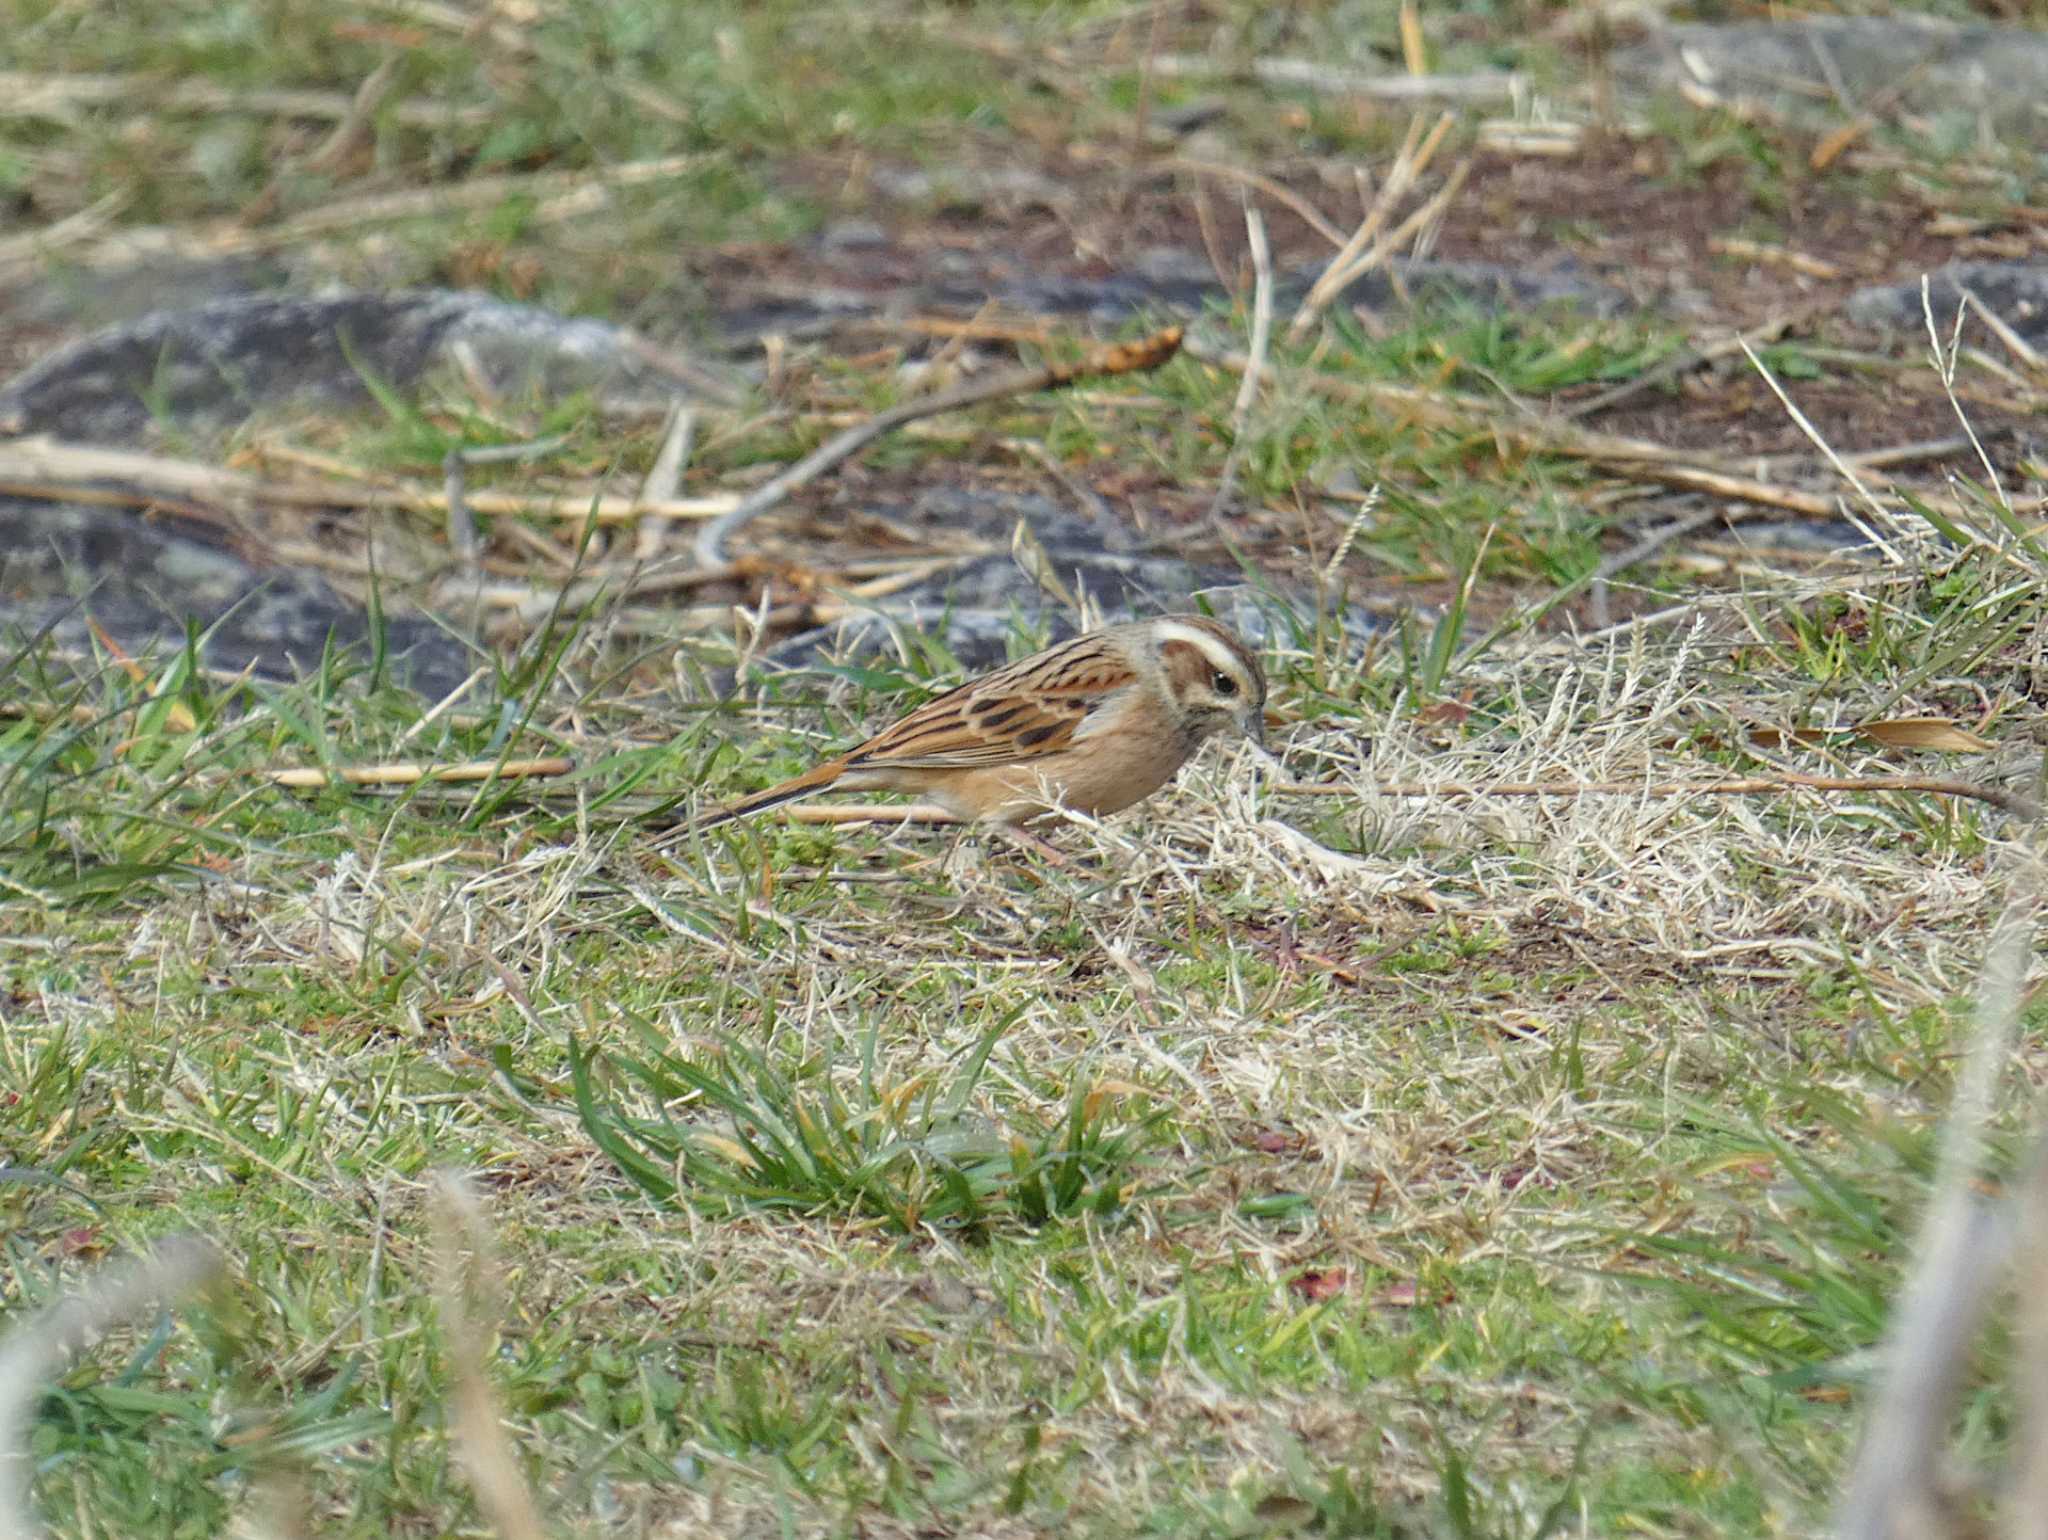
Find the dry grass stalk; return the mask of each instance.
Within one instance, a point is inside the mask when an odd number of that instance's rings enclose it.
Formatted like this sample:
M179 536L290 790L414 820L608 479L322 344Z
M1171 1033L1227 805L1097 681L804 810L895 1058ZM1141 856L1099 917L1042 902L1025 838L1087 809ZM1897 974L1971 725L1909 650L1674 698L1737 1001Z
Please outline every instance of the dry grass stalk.
M915 420L1011 396L1062 388L1084 378L1149 371L1168 362L1181 347L1183 330L1175 325L1136 342L1092 347L1074 364L1049 363L1012 370L899 404L835 436L706 525L699 533L694 553L699 567L723 566L725 544L741 527L898 426Z
M1387 176L1368 211L1305 296L1289 326L1286 339L1291 343L1299 342L1320 315L1348 283L1379 263L1398 243L1400 231L1383 241L1375 240L1399 203L1428 167L1454 120L1452 113L1444 113L1424 137L1422 114L1414 116ZM1463 176L1454 172L1454 179L1461 181ZM1401 227L1408 231L1413 220Z
M644 504L668 503L677 499L694 444L697 413L679 399L671 406L657 454L639 490L638 499ZM649 561L657 557L668 532L670 520L657 516L643 520L637 530L634 553L637 560Z
M134 197L129 189L118 189L86 207L43 228L0 239L0 269L23 263L39 263L47 256L94 237L112 226L114 220ZM0 421L0 431L6 431L6 424Z
M1630 400L1704 364L1738 353L1744 340L1754 344L1771 343L1836 303L1831 299L1825 303L1815 302L1771 318L1746 332L1732 334L1718 341L1687 347L1611 389L1561 408L1558 415L1569 420L1582 420Z
M1316 371L1296 370L1288 378L1338 401L1377 403L1409 412L1419 421L1489 432L1505 444L1525 452L1557 454L1625 471L1634 478L1821 518L1844 517L1842 499L1743 475L1707 456L1642 439L1585 431L1562 417L1520 415L1474 397L1394 383L1351 379ZM1893 516L1868 490L1871 481L1888 488L1908 485L1891 477L1858 477L1851 458L1828 452L1826 457L1891 521ZM1974 513L1952 497L1924 490L1917 495L1929 506L1971 527L1977 521ZM1190 355L1218 367L1241 371L1249 362L1242 354L1190 347ZM1735 350L1748 351L1747 338L1737 338ZM2048 500L2037 500L2030 508L2038 511ZM1870 536L1888 552L1892 547Z
M1233 498L1250 423L1270 345L1274 285L1270 249L1264 222L1256 207L1247 203L1244 213L1249 248L1254 266L1254 298L1246 367L1241 376L1231 415L1231 443L1210 508L1210 518L1217 518Z
M1754 350L1745 341L1741 351L1777 397L1789 416L1839 474L1855 491L1865 507L1878 522L1890 522L1890 513L1877 499L1854 468L1847 464L1792 399ZM1873 529L1856 521L1852 512L1844 507L1842 514L1855 522L1892 565L1899 565L1902 559L1896 549Z
M1975 312L2001 343L2026 369L2038 377L2048 376L2048 360L1998 314L1987 305L1969 287L1961 287L1961 294L1966 305Z
M1635 781L1458 783L1404 782L1355 784L1346 782L1283 782L1272 789L1281 794L1316 796L1367 794L1403 798L1476 799L1490 797L1576 798L1594 796L1630 796L1643 798L1779 795L1796 790L1874 794L1917 793L1981 801L2028 820L2040 816L2035 800L2004 789L1951 778L1909 775L1834 777L1780 771L1777 775L1694 781L1639 782Z
M155 1300L169 1307L206 1283L220 1270L220 1254L209 1241L190 1235L165 1239L151 1255L100 1269L85 1284L19 1324L0 1343L0 1540L33 1540L43 1532L33 1516L29 1490L30 1464L26 1445L31 1417L42 1387L70 1355L112 1327L132 1317Z
M78 254L77 259L91 266L125 266L138 261L176 259L201 261L292 246L308 240L376 225L497 206L513 196L535 199L537 217L567 218L587 211L593 194L673 179L706 163L707 155L690 154L578 170L506 174L331 203L269 225L253 227L236 218L189 226L138 228L111 235ZM549 200L561 198L573 201L551 206Z
M872 823L952 825L962 822L957 816L934 804L875 805L806 803L789 807L784 811L791 822L830 825Z

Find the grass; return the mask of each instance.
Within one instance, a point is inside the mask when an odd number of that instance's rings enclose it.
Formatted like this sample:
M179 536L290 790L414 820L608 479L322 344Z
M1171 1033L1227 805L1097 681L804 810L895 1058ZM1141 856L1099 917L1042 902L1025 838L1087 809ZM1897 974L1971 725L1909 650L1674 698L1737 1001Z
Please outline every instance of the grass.
M389 758L423 707L340 660L296 687L213 686L169 659L156 679L46 672L6 741L9 1160L6 1290L28 1306L110 1249L197 1227L228 1248L233 1285L208 1306L93 1351L45 1398L33 1435L44 1512L207 1534L289 1472L335 1532L447 1531L475 1520L442 1438L448 1374L425 1284L421 1182L438 1165L475 1172L505 1256L508 1308L489 1370L531 1478L565 1532L604 1534L636 1515L739 1526L1070 1526L1087 1533L1703 1533L1802 1525L1823 1510L1947 1078L1952 1008L1991 889L1979 811L1918 805L1291 806L1212 761L1154 815L1065 841L1105 875L1077 882L934 842L756 829L667 861L507 791L442 800L262 790L236 773L291 758ZM1702 704L1693 644L1497 674L1491 653L1451 680L1479 698L1452 732L1367 705L1401 698L1396 661L1282 659L1285 698L1317 702L1287 751L1322 774L1519 776L1564 757L1589 773L1641 754ZM564 745L550 706L589 636L530 695L426 726L411 751L452 758ZM1341 877L1312 877L1260 818L1294 822L1340 851ZM1886 642L1836 667L1876 697L1907 662ZM1951 616L1968 561L1889 604ZM631 771L666 785L690 753L648 743ZM1987 1384L1980 1438L1995 1440L2001 1401Z
M503 1301L483 1370L554 1532L1544 1535L1812 1533L1824 1524L1919 1201L2008 829L1978 804L1911 797L1453 802L1378 795L1384 782L1715 777L1769 769L2013 771L1881 750L1856 724L1926 714L2017 744L2038 670L2039 543L1981 494L1895 532L1901 566L1811 577L1747 568L1715 590L1652 563L1632 598L1694 602L1686 620L1588 640L1532 618L1594 571L1610 536L1612 486L1583 465L1300 386L1307 370L1513 402L1640 377L1682 341L1659 324L1437 310L1377 332L1341 316L1309 348L1278 348L1243 457L1239 548L1300 580L1269 650L1289 774L1355 784L1351 797L1288 797L1246 759L1214 753L1137 815L1057 834L1081 870L1060 874L975 840L748 825L664 846L630 821L669 802L758 784L960 677L943 644L783 680L712 708L720 641L673 662L676 616L566 603L447 712L394 685L382 656L331 655L292 684L209 675L190 648L134 659L0 655L0 1303L11 1326L115 1254L191 1228L223 1247L226 1279L198 1302L99 1341L40 1396L31 1431L35 1499L58 1533L218 1534L299 1504L320 1535L477 1534L491 1527L452 1451L460 1412L427 1208L435 1171L468 1172L488 1217ZM0 120L0 179L52 217L124 190L127 221L223 219L277 187L285 215L359 189L701 152L702 164L574 222L516 196L473 226L427 219L328 256L396 282L469 273L564 309L646 315L700 302L705 249L745 262L846 212L812 173L863 155L950 171L1070 111L1062 143L1124 144L1136 110L1222 94L1246 162L1385 153L1403 125L1318 103L1294 116L1234 82L1141 82L1119 61L1115 8L971 6L826 28L800 7L582 7L480 43L422 16L345 28L295 5L174 6L143 24L18 0L0 16L26 67L351 91L394 49L403 79L345 176L305 163L325 127L251 112ZM1004 438L1042 442L1063 465L1153 478L1133 506L1203 506L1228 449L1235 376L1186 356L1153 377L986 410L877 447L877 477L1007 477ZM241 448L290 443L431 478L448 448L566 434L555 452L474 479L577 486L649 463L654 440L581 402L490 403L383 393L380 421L256 423ZM815 444L822 413L884 406L915 386L897 346L862 364L794 348L789 416L706 424L691 478L718 487ZM574 755L569 782L285 793L253 774L271 766ZM1771 220L1808 148L1689 118L1653 131L1754 183L1750 214ZM1224 7L1222 50L1334 56L1336 16ZM1995 1342L1960 1419L1964 1456L1995 1457L2013 1412ZM1307 597L1324 585L1418 599L1377 639L1351 637ZM1434 39L1442 69L1558 62L1461 25ZM988 40L1092 48L1073 101ZM2037 1030L2002 1104L1997 1177L2015 1165ZM1787 340L1769 355L1782 377L1837 374L1829 351ZM428 125L397 111L408 100L490 109ZM1322 504L1348 471L1379 502ZM1398 39L1392 5L1367 8L1370 40Z

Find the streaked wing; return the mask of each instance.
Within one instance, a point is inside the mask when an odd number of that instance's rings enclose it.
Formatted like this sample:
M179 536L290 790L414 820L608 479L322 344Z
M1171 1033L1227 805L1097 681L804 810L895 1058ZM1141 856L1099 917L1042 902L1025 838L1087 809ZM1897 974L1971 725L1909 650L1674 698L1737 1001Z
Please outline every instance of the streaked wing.
M848 766L881 765L928 769L971 768L1023 763L1056 754L1071 746L1091 712L1136 680L1129 667L1094 635L1081 637L982 677L929 702L845 756Z

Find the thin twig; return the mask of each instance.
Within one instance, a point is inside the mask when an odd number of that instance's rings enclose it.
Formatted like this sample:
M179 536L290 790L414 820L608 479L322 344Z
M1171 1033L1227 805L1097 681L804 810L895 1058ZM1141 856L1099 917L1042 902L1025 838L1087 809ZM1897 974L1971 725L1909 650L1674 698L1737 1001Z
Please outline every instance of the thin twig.
M1768 320L1755 327L1716 342L1683 348L1627 381L1604 392L1561 408L1558 415L1573 422L1604 412L1697 367L1739 352L1744 341L1754 344L1773 342L1836 302L1830 299L1825 305L1817 302Z
M1716 507L1662 524L1619 553L1604 559L1586 580L1586 586L1592 590L1596 625L1603 628L1608 622L1606 586L1613 578L1645 561L1671 543L1712 525L1729 522L1737 517L1737 512Z
M1175 325L1137 342L1094 347L1075 365L1050 363L1007 371L896 405L837 435L700 529L694 557L702 568L725 564L725 544L739 528L785 500L790 494L851 457L878 438L904 423L1005 397L1061 388L1083 378L1146 371L1162 366L1180 349L1183 332Z
M1000 441L1000 447L1029 460L1036 465L1050 478L1102 529L1112 528L1114 515L1107 502L1084 481L1073 473L1036 439L1011 438Z
M677 499L693 447L697 414L685 401L678 399L670 409L657 455L639 489L638 500L644 504L666 503ZM641 561L651 561L658 555L669 531L671 521L661 516L641 520L636 536L634 555Z
M1294 213L1313 230L1340 250L1345 245L1346 237L1304 198L1283 183L1256 171L1231 164L1177 155L1160 162L1166 169L1187 171L1199 175L1211 175L1236 181L1269 197Z

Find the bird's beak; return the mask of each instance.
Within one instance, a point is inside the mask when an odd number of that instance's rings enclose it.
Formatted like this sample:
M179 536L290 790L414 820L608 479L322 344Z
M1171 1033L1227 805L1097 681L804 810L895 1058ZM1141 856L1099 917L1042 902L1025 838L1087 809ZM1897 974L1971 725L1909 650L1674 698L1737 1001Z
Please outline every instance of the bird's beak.
M1243 724L1244 735L1248 738L1263 752L1269 752L1266 738L1264 713L1262 708L1249 713Z

